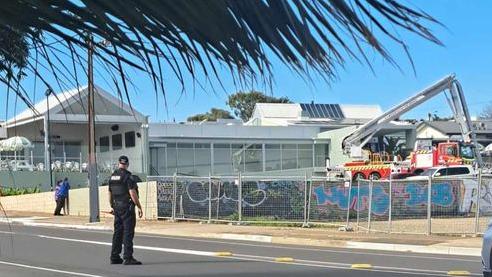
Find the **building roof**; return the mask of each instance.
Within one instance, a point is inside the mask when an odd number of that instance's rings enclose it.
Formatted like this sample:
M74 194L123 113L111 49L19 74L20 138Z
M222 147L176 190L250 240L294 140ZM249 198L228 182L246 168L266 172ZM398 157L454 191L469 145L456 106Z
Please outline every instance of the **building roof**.
M257 103L254 108L253 117L266 118L288 118L292 119L299 118L302 112L301 106L299 104L277 103Z
M280 126L307 124L335 124L339 123L360 124L382 114L382 111L379 105L356 105L336 104L294 103L256 103L251 119L245 125L257 125Z
M51 95L35 104L33 109L28 108L7 121L4 124L7 128L21 125L44 118L47 113L49 107L50 120L57 121L57 120L70 121L87 121L87 98L88 90L86 85L81 87ZM96 122L115 120L118 121L139 122L143 121L144 116L135 110L132 111L130 107L119 99L97 86L95 86L95 100Z
M425 125L435 129L440 132L447 135L452 134L457 134L461 133L461 131L458 123L454 121L451 120L447 121L424 121L420 124L419 128ZM480 121L473 121L473 125L475 133L480 134L485 134L492 133L492 120L484 120Z
M341 104L340 107L346 118L355 119L372 119L384 113L379 105L361 105Z

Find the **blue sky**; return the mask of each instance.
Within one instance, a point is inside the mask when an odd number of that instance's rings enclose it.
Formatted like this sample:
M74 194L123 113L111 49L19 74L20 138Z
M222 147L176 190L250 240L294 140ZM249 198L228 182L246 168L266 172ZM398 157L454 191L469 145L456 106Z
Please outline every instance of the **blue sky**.
M408 43L416 69L416 76L403 50L385 39L386 46L402 69L401 71L376 55L369 55L373 62L374 74L366 64L348 60L344 68L338 68L339 78L328 83L316 77L313 84L307 83L274 60L274 72L275 84L270 92L276 96L286 96L295 102L338 103L347 104L379 104L384 111L449 73L455 73L463 86L472 115L478 115L485 105L492 102L492 21L489 16L492 9L492 1L484 0L469 1L461 0L408 0L407 2L424 10L442 22L446 28L434 26L433 31L446 46L441 47L410 34L401 31L402 38ZM139 111L150 116L152 121L184 121L188 115L206 112L212 107L227 108L226 104L227 94L238 90L232 83L228 71L223 71L221 75L226 88L225 92L219 88L215 95L208 87L206 92L198 89L194 94L190 88L185 95L181 95L179 84L171 74L166 80L168 108L164 107L162 97L155 99L151 82L143 74L134 74L140 92L132 92L133 104ZM432 101L410 112L406 117L419 118L426 117L428 112L435 112L442 116L449 115L450 111L443 96L438 96ZM5 119L5 93L0 93L0 120ZM33 78L27 77L24 84L28 88L32 88ZM109 89L100 78L96 76L96 82L104 88ZM38 86L37 96L38 100L45 88ZM10 100L9 116L12 116L14 100ZM18 103L17 112L25 107ZM262 90L262 86L250 88Z

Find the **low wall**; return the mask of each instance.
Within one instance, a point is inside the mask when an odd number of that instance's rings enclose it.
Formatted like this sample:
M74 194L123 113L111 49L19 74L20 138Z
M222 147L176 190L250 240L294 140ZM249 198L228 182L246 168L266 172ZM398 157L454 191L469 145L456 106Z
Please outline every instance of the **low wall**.
M48 171L14 171L0 170L0 187L32 188L39 187L42 192L51 191L50 180L50 175ZM53 171L53 183L66 177L68 178L72 189L79 188L83 188L88 186L88 174L85 172L71 172ZM100 173L98 177L98 182L100 185L106 182L109 178L110 173ZM146 181L145 175L136 173L143 181Z
M30 172L28 171L0 171L0 186L5 187L30 188L39 187L41 191L51 191L50 182L50 176L49 172L37 171ZM61 180L66 177L69 179L70 184L72 188L76 188L87 187L87 173L73 172L59 172L53 171L53 184L57 180Z
M0 201L3 207L7 211L24 211L48 213L53 213L56 205L55 204L53 192L44 192L40 193L12 196L1 197ZM157 197L156 182L144 182L138 184L139 190L140 200L144 214L143 219L157 219ZM70 189L69 206L70 215L83 216L89 216L89 188ZM113 215L106 213L110 211L108 190L108 186L100 186L99 191L100 217L109 217Z

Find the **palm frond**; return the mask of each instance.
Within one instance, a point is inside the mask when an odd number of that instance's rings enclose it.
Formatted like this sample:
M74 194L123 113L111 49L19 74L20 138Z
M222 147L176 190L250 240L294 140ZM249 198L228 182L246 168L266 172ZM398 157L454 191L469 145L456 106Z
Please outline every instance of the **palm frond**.
M336 76L338 67L343 66L347 58L369 61L366 56L367 49L373 49L388 61L397 64L381 42L386 37L398 44L408 53L408 47L398 34L399 30L415 34L436 44L443 44L431 32L430 27L439 24L433 17L422 11L391 0L185 0L120 0L108 1L86 0L10 0L0 4L0 72L9 72L9 66L26 67L47 86L52 86L41 76L40 63L50 72L60 88L79 82L77 74L83 71L82 50L88 48L88 34L99 40L107 40L112 47L97 47L95 55L104 65L103 71L116 71L120 76L119 81L111 75L120 96L130 102L125 68L130 67L147 72L152 82L154 90L165 94L164 75L170 73L182 86L184 92L186 73L196 82L198 76L204 75L207 80L222 80L217 65L225 66L230 72L234 81L241 85L256 79L270 84L273 73L272 60L274 56L303 78L309 78L311 72L316 72L328 80ZM13 41L9 36L12 32L24 41L21 46L31 43L36 54L36 62L22 62L12 47L2 41ZM71 57L74 66L65 65L58 56L61 52ZM46 40L48 34L52 39ZM3 83L7 80L4 74Z

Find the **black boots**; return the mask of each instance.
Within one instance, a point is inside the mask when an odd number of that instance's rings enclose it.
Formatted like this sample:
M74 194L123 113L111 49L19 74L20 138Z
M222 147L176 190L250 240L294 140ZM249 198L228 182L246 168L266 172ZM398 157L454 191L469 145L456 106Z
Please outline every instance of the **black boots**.
M142 263L141 262L137 260L132 257L128 259L126 259L123 261L123 265L142 265Z
M120 257L113 259L112 257L110 260L110 264L121 264L123 263L123 259L122 259Z

